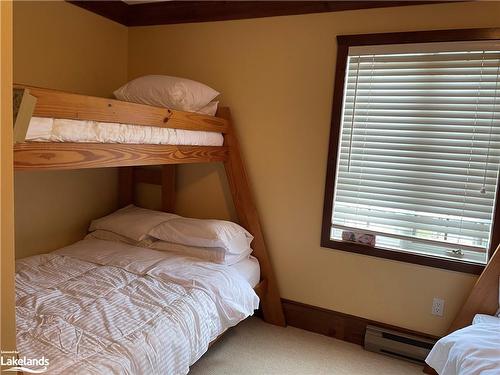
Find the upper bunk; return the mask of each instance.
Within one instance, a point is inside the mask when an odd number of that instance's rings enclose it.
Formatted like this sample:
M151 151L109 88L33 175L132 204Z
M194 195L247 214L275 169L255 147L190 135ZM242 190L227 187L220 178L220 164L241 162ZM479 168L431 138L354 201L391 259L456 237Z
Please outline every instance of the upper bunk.
M25 137L32 119L45 120L76 120L72 123L91 126L97 124L102 127L111 127L118 124L126 126L171 129L178 129L192 135L196 132L211 132L225 135L229 133L231 127L227 118L206 115L169 109L105 98L76 94L50 89L21 85L14 85L14 166L15 170L57 170L91 168L170 164L199 163L227 161L229 148L225 143L217 146L174 144L123 143L119 142L109 143L89 141L76 142L26 141ZM228 108L220 108L218 113L228 113Z

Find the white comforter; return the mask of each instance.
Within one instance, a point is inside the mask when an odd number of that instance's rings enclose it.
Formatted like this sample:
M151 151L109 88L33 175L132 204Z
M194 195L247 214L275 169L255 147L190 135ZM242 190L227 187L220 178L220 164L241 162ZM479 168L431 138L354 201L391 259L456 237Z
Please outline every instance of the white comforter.
M425 361L441 375L496 375L500 374L500 319L495 317L484 315L476 315L472 325L452 333L444 337L437 342Z
M163 375L186 374L190 367L208 348L209 343L227 329L252 314L258 306L258 298L249 284L235 271L225 266L115 242L87 239L52 253L27 258L17 261L16 282L17 345L20 357L37 358L44 356L50 361L46 374L159 374Z

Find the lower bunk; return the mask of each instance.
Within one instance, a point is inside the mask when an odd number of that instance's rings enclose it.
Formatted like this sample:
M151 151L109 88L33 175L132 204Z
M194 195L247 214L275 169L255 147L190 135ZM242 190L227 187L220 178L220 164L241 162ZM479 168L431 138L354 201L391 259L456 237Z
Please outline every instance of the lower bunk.
M254 313L260 302L254 289L259 290L260 269L257 260L250 256L233 264L219 264L190 256L129 244L122 241L101 238L96 231L77 243L46 254L21 259L16 262L16 294L17 348L19 358L48 358L46 374L187 374L190 366L200 358L220 335ZM30 370L45 370L38 366Z

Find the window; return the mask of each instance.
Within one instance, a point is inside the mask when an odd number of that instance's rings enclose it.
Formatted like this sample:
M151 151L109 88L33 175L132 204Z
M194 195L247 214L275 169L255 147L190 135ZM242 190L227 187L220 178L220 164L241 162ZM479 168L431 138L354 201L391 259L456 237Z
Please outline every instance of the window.
M339 49L342 78L337 77L336 98L341 110L333 111L332 129L322 242L324 246L454 269L477 271L487 262L490 249L499 243L493 234L497 202L500 158L500 42L495 40L480 40L370 45L344 45ZM342 241L342 232L359 232L375 235L376 247Z

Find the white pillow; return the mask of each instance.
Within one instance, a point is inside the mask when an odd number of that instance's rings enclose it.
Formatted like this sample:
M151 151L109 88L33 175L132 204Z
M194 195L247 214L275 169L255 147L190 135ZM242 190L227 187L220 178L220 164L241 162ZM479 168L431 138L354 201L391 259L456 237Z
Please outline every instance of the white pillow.
M166 251L176 253L185 256L193 257L218 264L231 265L235 264L249 257L252 251L250 248L246 251L239 254L235 254L227 252L226 249L217 247L201 247L189 246L163 241L162 240L150 243L149 247L155 250Z
M130 205L111 214L96 220L92 221L88 231L103 230L109 231L136 241L141 241L147 238L148 232L156 226L170 219L178 217L177 215L140 208L132 205Z
M197 113L211 116L215 116L215 115L217 111L219 102L218 101L214 101L207 104L207 105L195 112L197 112Z
M140 241L137 241L132 239L110 231L104 230L96 230L91 232L85 236L85 239L96 239L117 242L123 243L134 246L147 248L151 246L152 243L157 241L157 240L149 236Z
M236 223L220 220L207 220L176 217L153 228L147 233L153 237L168 242L190 246L216 248L221 248L232 254L242 254L249 251L253 236L247 231Z
M195 112L204 107L220 94L219 92L201 83L187 79L161 75L148 75L140 77L129 82L115 91L114 94L117 99L125 101L138 103L184 111Z

